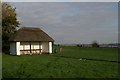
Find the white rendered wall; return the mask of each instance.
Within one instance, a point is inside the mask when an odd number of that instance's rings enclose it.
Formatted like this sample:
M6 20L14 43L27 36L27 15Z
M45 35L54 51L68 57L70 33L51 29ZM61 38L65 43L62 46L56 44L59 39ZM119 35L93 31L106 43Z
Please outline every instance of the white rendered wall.
M49 53L52 53L52 42L49 42Z
M12 43L10 43L10 54L15 55L16 55L16 43L14 42Z
M42 52L45 53L49 53L49 42L42 42Z
M16 55L20 55L20 42L16 42Z

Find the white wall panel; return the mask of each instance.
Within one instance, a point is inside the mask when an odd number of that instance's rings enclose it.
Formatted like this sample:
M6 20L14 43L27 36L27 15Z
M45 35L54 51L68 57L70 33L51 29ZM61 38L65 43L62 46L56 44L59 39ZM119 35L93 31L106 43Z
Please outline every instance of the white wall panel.
M49 53L52 53L52 42L49 42Z
M16 54L19 55L20 55L20 42L16 42Z

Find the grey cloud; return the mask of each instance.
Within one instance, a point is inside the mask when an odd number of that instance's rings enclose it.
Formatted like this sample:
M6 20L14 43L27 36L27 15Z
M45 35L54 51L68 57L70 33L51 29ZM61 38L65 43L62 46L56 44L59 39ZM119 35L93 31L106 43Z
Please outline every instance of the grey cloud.
M88 43L94 41L92 40L97 40L101 42L102 43L106 42L104 43L116 42L117 40L117 33L113 33L116 32L117 32L117 19L118 15L117 8L117 3L95 3L88 3L90 2L82 3L77 2L69 3L54 3L46 2L48 3L39 2L41 3L31 2L26 3L22 2L24 3L10 3L13 5L17 8L18 18L19 19L20 19L22 25L27 26L35 26L40 27L45 31L51 36L55 39L56 43L81 43L79 42Z

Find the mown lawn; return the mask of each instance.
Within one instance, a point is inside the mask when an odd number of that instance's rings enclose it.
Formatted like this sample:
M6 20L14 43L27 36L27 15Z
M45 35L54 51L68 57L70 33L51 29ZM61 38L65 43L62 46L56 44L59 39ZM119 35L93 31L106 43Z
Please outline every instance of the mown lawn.
M64 53L60 54L65 57L80 58L96 59L104 60L113 61L119 61L118 56L118 48L83 48L75 46L62 46L62 52ZM58 49L59 48L61 47L59 46L54 46L54 48Z
M3 70L3 78L117 78L118 76L118 63L106 61L99 61L93 60L79 59L82 58L88 58L101 59L113 61L118 61L117 49L113 48L83 48L67 46L61 46L62 48L62 52L61 56L59 56L56 54L48 55L50 54L36 55L28 55L14 56L3 54L2 56L3 62L2 66L3 64L2 72ZM53 48L57 48L56 46Z

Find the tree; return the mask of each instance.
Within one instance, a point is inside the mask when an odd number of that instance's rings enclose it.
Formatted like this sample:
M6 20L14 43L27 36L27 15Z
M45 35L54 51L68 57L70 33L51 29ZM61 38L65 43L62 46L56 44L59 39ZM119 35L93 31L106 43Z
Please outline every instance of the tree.
M92 47L99 47L99 45L97 41L93 41L92 43Z
M17 17L16 14L17 16L16 12L16 8L14 8L10 5L7 3L2 3L2 47L3 53L5 51L9 51L9 41L8 41L11 35L16 31L16 27L19 27L19 21L17 21Z
M83 47L83 45L82 44L78 44L75 46L79 47Z

